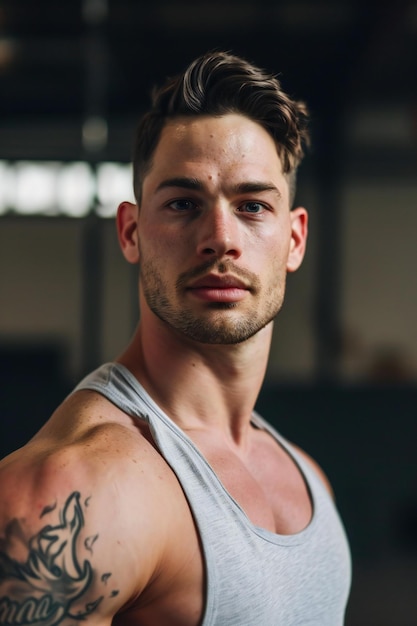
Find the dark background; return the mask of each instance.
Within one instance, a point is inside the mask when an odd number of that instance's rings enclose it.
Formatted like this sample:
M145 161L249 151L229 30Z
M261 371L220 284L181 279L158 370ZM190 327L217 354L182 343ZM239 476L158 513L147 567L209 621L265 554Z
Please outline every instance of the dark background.
M331 479L352 547L354 576L347 626L417 626L417 544L416 375L402 372L395 362L383 361L374 376L351 383L339 375L342 355L342 181L351 175L376 180L388 176L417 180L417 1L291 1L205 2L98 0L79 2L72 0L11 0L0 2L0 158L10 162L21 159L44 160L129 160L132 130L141 111L147 106L150 86L183 68L196 55L212 48L231 50L274 72L280 72L285 89L308 102L312 115L313 148L300 174L300 184L314 178L318 195L315 283L313 310L315 342L314 366L308 380L267 380L257 408L287 436L316 457ZM34 344L3 338L0 344L0 457L22 444L34 433L74 384L77 375L68 376L63 347L52 340ZM407 107L414 122L410 127L410 142L405 145L355 145L349 138L349 117L362 109L378 111L382 103L388 108ZM96 323L86 311L96 309L86 293L79 334L86 339L79 375L98 364ZM107 119L109 140L95 151L83 142L80 128L91 115ZM413 267L404 289L415 285ZM2 266L0 272L13 272L13 267ZM0 219L16 219L22 219L10 213Z

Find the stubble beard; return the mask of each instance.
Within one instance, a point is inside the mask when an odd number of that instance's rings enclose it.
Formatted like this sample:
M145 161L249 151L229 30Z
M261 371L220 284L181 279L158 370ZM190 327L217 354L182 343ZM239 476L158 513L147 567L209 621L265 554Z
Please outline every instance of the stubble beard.
M281 285L276 284L267 290L263 299L263 306L259 306L259 302L255 301L252 309L245 314L240 315L226 314L239 309L239 303L229 303L213 302L207 304L207 308L212 309L209 317L205 318L188 309L185 303L183 307L176 306L168 296L169 290L153 261L142 261L140 267L140 279L144 295L149 308L159 319L178 332L199 343L231 345L241 343L249 339L275 319L282 306L285 289L285 272ZM220 274L230 269L233 273L243 275L241 270L236 271L222 263L210 262L180 276L175 286L175 294L179 293L182 285L193 276L202 275L212 267L218 266ZM260 280L255 276L251 274L252 293L260 293Z

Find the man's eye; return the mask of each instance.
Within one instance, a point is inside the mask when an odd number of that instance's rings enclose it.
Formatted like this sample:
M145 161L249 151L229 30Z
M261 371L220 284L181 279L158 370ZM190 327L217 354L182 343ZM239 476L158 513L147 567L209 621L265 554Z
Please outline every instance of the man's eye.
M179 199L169 203L169 207L170 207L177 211L188 211L192 210L196 208L196 204L193 202L189 200L185 199Z
M246 202L238 209L242 212L257 214L263 212L265 208L264 205L258 202Z

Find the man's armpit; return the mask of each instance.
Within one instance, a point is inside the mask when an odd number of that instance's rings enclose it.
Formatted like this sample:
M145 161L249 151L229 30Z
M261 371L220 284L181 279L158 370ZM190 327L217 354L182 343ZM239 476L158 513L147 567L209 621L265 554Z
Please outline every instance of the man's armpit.
M81 620L96 613L104 600L117 596L119 592L111 583L112 572L98 572L94 567L94 552L100 541L100 533L86 534L85 521L88 516L89 497L83 500L79 492L73 491L62 506L53 501L42 510L39 521L39 531L34 534L27 533L24 520L14 519L6 527L0 541L0 626L36 625L49 626L62 624L71 620Z

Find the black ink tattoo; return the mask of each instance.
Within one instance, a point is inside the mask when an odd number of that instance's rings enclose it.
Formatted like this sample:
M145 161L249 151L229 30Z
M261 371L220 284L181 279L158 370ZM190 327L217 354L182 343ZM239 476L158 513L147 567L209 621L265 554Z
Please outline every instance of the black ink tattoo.
M55 510L55 509L57 505L56 501L53 505L49 505L45 507L41 513L40 517L42 518L45 515Z
M110 578L111 574L112 573L106 573L101 576L101 581L105 583L106 584L108 579Z
M86 538L84 542L85 547L89 552L93 553L92 547L98 538L99 535L97 533L96 535L89 537Z
M12 558L6 553L7 538L2 544L0 551L0 626L57 626L66 618L82 620L95 611L103 599L103 595L92 601L86 601L83 609L76 608L91 589L93 573L90 561L86 560L80 565L76 554L78 536L84 524L79 492L72 492L60 513L60 523L54 526L47 525L29 541L27 561L22 563ZM56 505L43 508L41 517L56 509ZM95 536L86 540L85 544L89 543L90 548L99 536ZM106 581L110 574L104 574Z

